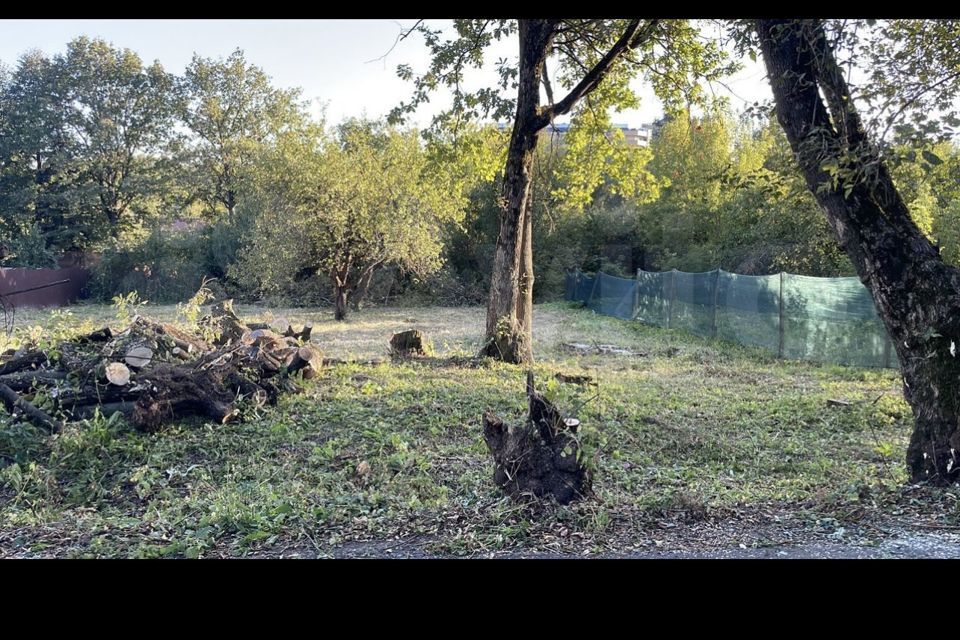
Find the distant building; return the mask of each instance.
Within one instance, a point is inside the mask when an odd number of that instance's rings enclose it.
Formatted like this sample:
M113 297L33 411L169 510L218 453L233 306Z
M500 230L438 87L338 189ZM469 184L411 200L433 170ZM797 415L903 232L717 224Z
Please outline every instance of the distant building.
M619 123L612 125L612 129L618 129L623 132L627 146L645 147L650 145L652 141L654 132L654 125L650 124L643 124L636 128L631 128L626 124ZM560 142L569 130L570 123L555 123L547 126L544 132L545 135L550 135L554 141ZM498 123L498 129L502 130L506 130L513 126L509 123Z

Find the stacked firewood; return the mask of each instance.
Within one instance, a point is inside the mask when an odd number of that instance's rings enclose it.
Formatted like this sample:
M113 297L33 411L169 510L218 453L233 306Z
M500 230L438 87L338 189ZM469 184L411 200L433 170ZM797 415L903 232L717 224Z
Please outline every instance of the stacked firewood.
M99 412L105 416L121 412L140 430L153 431L165 423L195 414L223 423L240 418L243 406L273 404L281 393L301 390L294 377L311 378L323 363L322 353L309 342L311 327L307 325L297 332L289 323L245 324L233 312L231 300L214 306L210 315L200 320L209 341L196 334L137 315L126 328L116 334L108 327L48 349L26 347L0 355L0 400L8 411L52 433L61 429L66 421L88 418Z

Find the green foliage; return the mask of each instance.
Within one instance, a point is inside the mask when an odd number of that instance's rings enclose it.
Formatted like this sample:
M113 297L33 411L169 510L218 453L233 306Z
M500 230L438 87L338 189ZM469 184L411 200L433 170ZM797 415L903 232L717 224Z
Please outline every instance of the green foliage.
M208 275L215 272L215 266L211 264L211 228L200 223L179 221L175 223L155 227L143 240L124 245L113 245L105 252L95 267L90 288L93 296L100 299L109 299L118 294L135 291L143 298L159 302L178 302L187 300L194 294Z
M566 207L581 209L590 203L601 186L606 186L605 192L637 204L653 201L659 197L664 181L658 179L646 168L653 156L649 149L642 147L631 147L627 145L622 131L612 128L610 118L605 109L597 109L587 106L574 117L573 124L565 137L560 160L555 170L555 185L550 198Z
M247 288L266 293L296 293L297 282L312 275L324 276L338 291L363 294L363 281L384 265L394 265L413 274L425 275L435 271L441 266L441 238L443 226L460 222L464 204L457 190L451 191L450 173L435 173L426 153L420 148L416 131L400 132L367 121L348 121L340 126L334 138L322 138L319 130L282 136L277 145L264 159L264 176L256 196L269 207L264 207L257 218L250 242L242 251L234 274Z
M125 294L119 294L113 297L112 301L117 321L123 326L127 325L139 307L146 305L149 302L140 298L139 294L135 290Z
M179 82L180 107L179 116L193 134L184 151L192 171L190 181L195 192L213 216L225 211L231 222L237 207L252 188L261 147L275 140L281 132L301 126L304 118L303 107L298 101L300 91L285 91L274 88L263 70L247 62L242 51L238 49L225 59L213 60L195 55Z
M34 223L27 228L26 232L7 241L6 250L2 256L2 265L8 267L57 268L57 261L52 251L48 248L46 239L39 224Z
M204 278L199 289L189 300L184 303L178 303L176 316L178 321L182 322L190 327L196 327L202 311L202 306L206 304L215 298L214 294L208 286L211 282L208 278Z

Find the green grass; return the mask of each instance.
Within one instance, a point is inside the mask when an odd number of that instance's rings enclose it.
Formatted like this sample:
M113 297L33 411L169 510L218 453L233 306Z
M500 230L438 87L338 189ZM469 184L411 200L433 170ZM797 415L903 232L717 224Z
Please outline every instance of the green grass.
M425 362L334 366L306 384L306 390L240 424L216 426L192 419L150 435L136 433L120 420L97 420L73 426L49 439L0 414L0 556L190 557L332 553L340 545L357 540L417 540L434 553L465 554L503 549L593 551L628 549L668 517L685 523L772 510L841 521L870 509L900 509L918 493L905 497L903 457L912 421L895 371L777 361L766 352L600 316L559 303L534 309L537 383L563 408L576 411L584 426L584 446L595 453L597 499L568 507L514 505L491 484L492 462L481 435L480 416L487 409L514 423L522 420L525 405L523 369L488 361L476 366L459 366L444 358L476 352L483 323L483 309L380 309L361 312L344 325L333 322L325 310L274 310L271 314L315 323L314 339L329 356L385 356L391 332L414 327L425 330L437 347L438 357ZM67 316L35 311L20 317L24 332L31 323L66 335L72 327L88 329L111 319L110 307L78 306ZM646 354L642 357L572 354L560 346L567 342L618 344ZM552 381L556 372L594 376L596 387L581 387ZM146 313L172 321L173 307L155 307ZM241 306L240 314L264 319L271 311ZM828 398L849 401L849 407L827 407Z

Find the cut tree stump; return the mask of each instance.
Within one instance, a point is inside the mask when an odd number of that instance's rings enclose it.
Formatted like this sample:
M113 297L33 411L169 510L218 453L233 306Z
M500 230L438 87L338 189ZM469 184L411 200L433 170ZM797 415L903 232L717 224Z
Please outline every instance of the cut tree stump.
M128 350L124 358L124 360L128 366L138 369L142 368L149 364L153 357L153 350L145 346L135 346Z
M130 381L131 373L129 368L125 364L117 362L113 362L106 365L105 370L105 376L110 383L117 386L126 386Z
M567 418L540 394L535 391L532 372L527 373L527 392L529 400L529 410L526 423L519 427L509 426L489 411L483 414L484 438L495 462L494 482L514 500L520 500L526 497L553 498L560 504L567 504L574 500L592 495L592 472L580 458L580 446L576 437L579 421L573 418Z
M393 335L390 341L390 349L392 355L403 356L420 356L429 355L429 349L423 333L419 330L407 330Z

